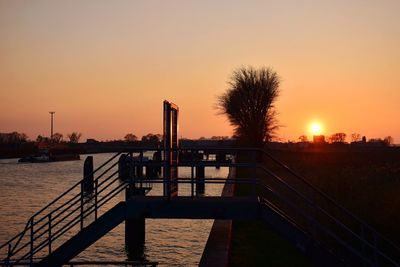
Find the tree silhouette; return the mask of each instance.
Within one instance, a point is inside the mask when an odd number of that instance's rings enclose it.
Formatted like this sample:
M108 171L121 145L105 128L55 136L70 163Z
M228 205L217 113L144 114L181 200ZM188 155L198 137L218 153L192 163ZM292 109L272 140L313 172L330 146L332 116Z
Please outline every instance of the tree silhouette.
M352 133L351 136L351 142L358 142L362 140L361 135L358 133Z
M389 145L393 144L394 140L393 137L389 136L386 136L383 140L384 143L389 146Z
M149 134L142 136L141 140L145 142L156 143L157 143L161 142L162 138L162 135L158 134L153 134L149 133Z
M52 137L52 141L55 143L60 143L62 141L63 137L64 136L60 133L54 133Z
M50 142L50 138L40 135L38 135L36 139L36 142L39 143L46 143Z
M258 146L262 145L264 141L270 141L275 131L278 127L276 119L276 113L274 108L274 104L279 94L279 86L280 82L277 73L270 68L263 67L258 69L251 67L241 67L234 71L228 83L229 87L226 92L219 96L217 106L221 113L226 115L230 123L234 128L234 132L235 136L248 145L253 145Z
M331 141L329 142L336 143L344 143L346 138L346 134L344 133L336 133L332 135L331 135L329 139Z
M13 132L11 133L0 133L0 143L9 144L16 144L23 143L28 141L28 136L24 133Z
M124 141L131 142L139 140L137 139L139 138L135 135L131 133L127 133L129 134L126 134L124 138L126 140Z
M81 133L73 132L72 133L67 135L70 141L70 143L78 143L82 135Z

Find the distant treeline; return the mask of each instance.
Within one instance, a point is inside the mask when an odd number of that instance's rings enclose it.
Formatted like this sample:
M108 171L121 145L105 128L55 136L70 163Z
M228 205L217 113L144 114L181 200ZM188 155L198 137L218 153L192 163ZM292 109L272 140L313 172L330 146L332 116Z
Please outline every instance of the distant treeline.
M383 138L371 138L367 140L366 136L361 136L361 134L357 133L352 133L350 136L350 143L355 144L360 143L358 144L367 143L380 143L383 145L391 145L395 142L392 136L387 136ZM338 132L333 134L329 136L319 135L312 137L314 138L313 142L317 142L338 143L346 143L347 134L342 132ZM307 135L302 135L297 139L301 142L309 142ZM288 142L292 143L295 141L290 141Z

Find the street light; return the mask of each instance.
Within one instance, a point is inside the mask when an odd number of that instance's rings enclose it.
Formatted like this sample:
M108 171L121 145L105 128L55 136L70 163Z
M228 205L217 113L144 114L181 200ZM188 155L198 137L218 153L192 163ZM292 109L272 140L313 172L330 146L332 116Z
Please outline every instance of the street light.
M51 132L50 139L52 142L53 138L53 117L55 113L55 111L51 111L49 112L51 116Z

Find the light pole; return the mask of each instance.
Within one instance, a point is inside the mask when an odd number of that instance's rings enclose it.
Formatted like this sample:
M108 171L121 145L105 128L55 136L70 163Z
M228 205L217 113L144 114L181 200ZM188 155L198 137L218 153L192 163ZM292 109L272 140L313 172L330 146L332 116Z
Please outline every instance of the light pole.
M49 112L51 116L51 132L50 139L52 142L53 138L53 117L55 113L55 111L51 111Z

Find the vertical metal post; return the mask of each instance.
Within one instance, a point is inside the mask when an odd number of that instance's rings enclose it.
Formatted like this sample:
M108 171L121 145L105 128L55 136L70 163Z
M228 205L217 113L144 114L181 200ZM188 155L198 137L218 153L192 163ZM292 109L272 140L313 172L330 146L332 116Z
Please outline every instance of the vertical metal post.
M48 216L48 239L49 239L48 244L49 254L51 254L52 250L52 246L51 248L52 242L52 230L51 232L52 228L51 217L51 212Z
M9 266L9 262L11 257L11 244L8 244L8 251L7 255L6 262L5 266Z
M95 220L97 220L98 211L97 208L98 210L97 204L98 206L98 181L96 178L95 183Z
M139 166L136 168L138 176L139 176L140 182L140 189L144 188L143 187L143 151L141 151L139 156L140 162L140 168Z
M51 132L50 139L52 142L53 138L53 117L55 113L55 111L51 111L49 112L51 115Z
M194 197L194 167L192 162L191 171L191 197Z
M178 132L178 116L179 110L178 106L174 104L164 100L163 126L164 146L164 195L169 199L178 195L178 165L179 157Z
M164 183L164 196L168 199L170 199L171 194L170 190L171 170L171 117L170 106L169 102L165 101L164 102L163 127L164 133L163 131L164 139L164 171L163 175Z
M83 207L84 195L83 191L84 193L84 181L81 181L81 185L80 202L80 228L82 231L83 227Z
M7 257L5 261L5 265L6 267L10 266L11 254L11 244L8 244L8 246Z
M31 224L30 231L30 264L32 267L33 263L33 255L34 245L33 247L34 243L34 237L33 224L34 218L31 218L30 223Z
M191 196L194 197L194 155L193 150L190 150L191 156Z

